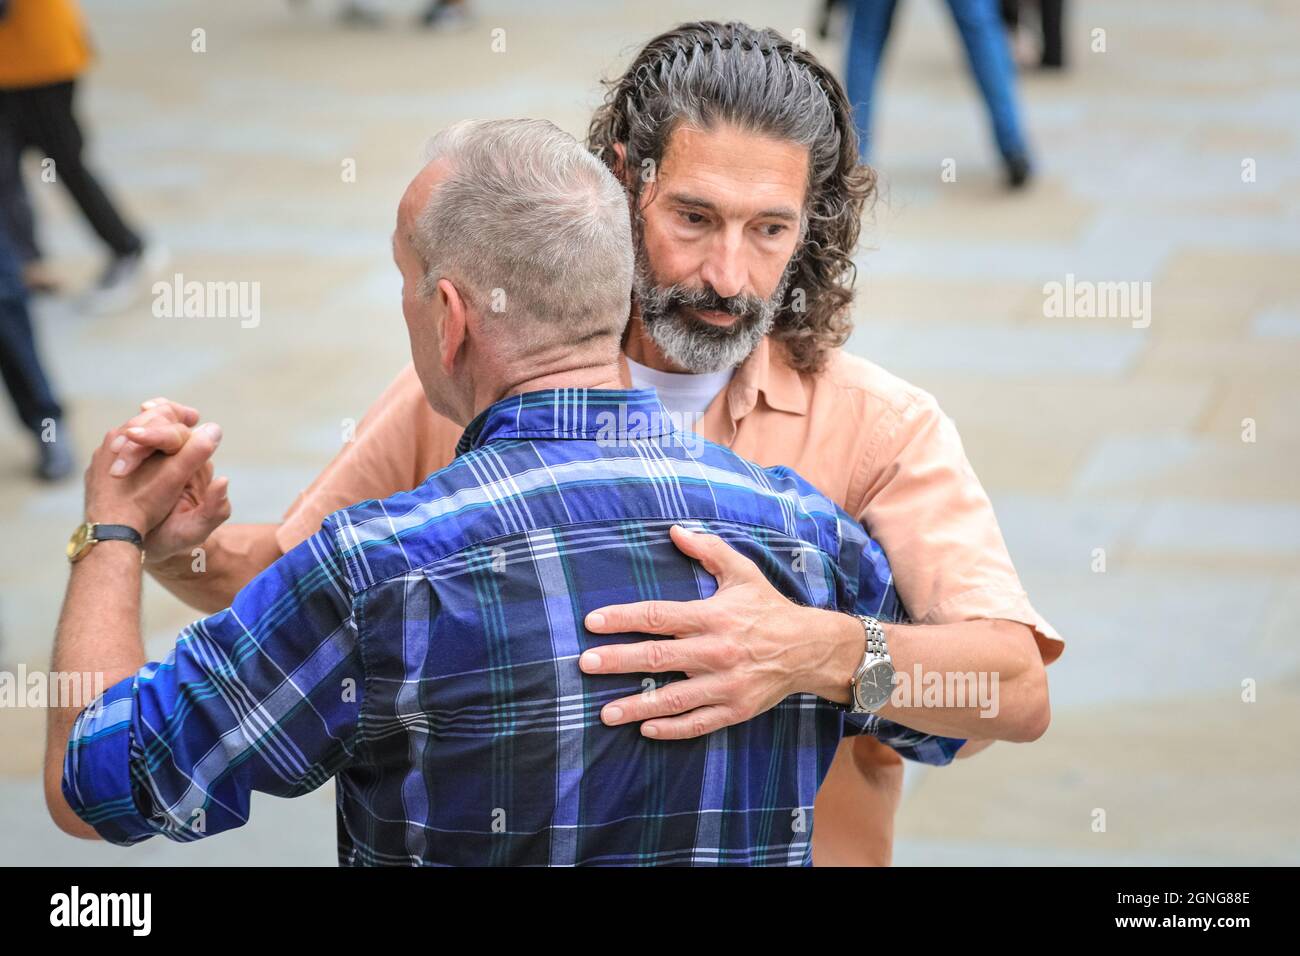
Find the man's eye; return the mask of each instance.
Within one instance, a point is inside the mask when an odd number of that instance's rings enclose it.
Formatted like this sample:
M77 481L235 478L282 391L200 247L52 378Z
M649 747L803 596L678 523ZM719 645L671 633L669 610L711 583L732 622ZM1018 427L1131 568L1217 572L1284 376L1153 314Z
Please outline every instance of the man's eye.
M767 224L761 227L763 235L769 238L773 238L782 234L788 227L783 224L771 223L773 224Z
M687 211L683 211L681 214L682 218L688 223L692 225L697 225L701 224L705 221L705 217L701 214L697 212Z

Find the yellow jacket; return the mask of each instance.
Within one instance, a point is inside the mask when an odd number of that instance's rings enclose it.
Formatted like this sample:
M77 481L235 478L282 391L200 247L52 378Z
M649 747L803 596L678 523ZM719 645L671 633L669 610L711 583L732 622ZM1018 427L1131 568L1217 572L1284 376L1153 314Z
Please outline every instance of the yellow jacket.
M83 71L91 59L91 51L75 0L9 0L9 11L0 21L0 88L16 88L46 85L73 79Z

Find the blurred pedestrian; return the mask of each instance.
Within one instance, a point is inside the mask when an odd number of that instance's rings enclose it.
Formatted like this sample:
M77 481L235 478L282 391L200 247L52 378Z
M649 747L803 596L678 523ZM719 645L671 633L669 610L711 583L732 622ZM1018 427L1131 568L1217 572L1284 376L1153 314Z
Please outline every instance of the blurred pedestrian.
M6 11L0 18L0 125L6 132L0 136L0 216L21 263L29 268L41 260L31 208L21 179L20 160L26 148L37 149L52 161L53 178L65 186L91 227L108 248L110 256L87 302L93 312L113 312L128 307L143 291L148 274L156 264L136 231L125 221L101 185L82 160L83 136L73 108L78 80L93 57L75 0L7 0Z
M439 32L455 32L466 28L473 22L466 0L429 0L416 18L421 27ZM385 15L378 0L342 0L339 9L338 19L344 26L369 28L384 25ZM302 6L305 0L290 0L291 6Z
M1031 171L1028 146L1022 130L1016 94L1016 74L995 0L946 0L965 49L969 65L985 101L997 146L1004 162L1008 186L1018 188L1028 181ZM854 108L862 158L866 160L869 154L871 117L875 82L898 0L856 0L853 11L846 75L846 89Z
M55 481L68 476L73 470L70 440L63 425L63 411L50 386L39 359L29 312L27 291L21 277L18 261L5 229L0 228L0 374L22 424L34 437L38 451L37 476L46 481Z

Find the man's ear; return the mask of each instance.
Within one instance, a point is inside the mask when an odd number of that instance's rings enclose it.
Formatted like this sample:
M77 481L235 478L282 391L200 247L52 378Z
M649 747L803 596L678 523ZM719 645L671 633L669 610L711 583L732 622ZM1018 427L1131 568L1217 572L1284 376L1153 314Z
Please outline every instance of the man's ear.
M611 146L615 156L612 170L617 179L626 187L630 189L633 185L628 177L628 172L626 164L626 146L622 143L615 143Z
M626 144L616 143L612 145L615 156L613 172L626 189L631 213L636 217L638 200L643 206L653 199L657 186L657 178L652 175L643 182L635 182L641 171L627 168Z
M435 293L442 300L443 314L439 338L440 354L439 358L444 370L448 375L452 375L460 353L467 340L467 305L457 289L448 279L443 278L438 281Z

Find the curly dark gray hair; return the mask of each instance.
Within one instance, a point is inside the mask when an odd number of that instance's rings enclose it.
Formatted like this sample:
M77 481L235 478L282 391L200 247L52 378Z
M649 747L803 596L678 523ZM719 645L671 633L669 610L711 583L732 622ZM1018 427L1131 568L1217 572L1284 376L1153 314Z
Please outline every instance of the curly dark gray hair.
M795 369L814 372L824 366L829 351L845 343L853 327L850 313L856 269L851 258L857 246L864 205L875 196L875 171L860 163L851 106L841 84L816 58L771 29L757 29L740 22L695 21L681 25L652 39L642 48L621 77L606 82L606 97L590 123L586 146L612 169L617 165L614 144L624 144L626 170L642 170L647 159L660 164L672 132L683 123L707 129L721 122L808 147L810 162L804 238L789 267L789 290L802 290L802 309L796 309L794 295L782 304L771 335L786 346ZM638 175L625 177L636 200L644 185Z

